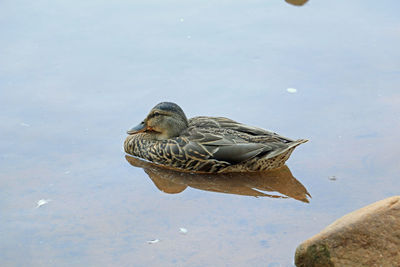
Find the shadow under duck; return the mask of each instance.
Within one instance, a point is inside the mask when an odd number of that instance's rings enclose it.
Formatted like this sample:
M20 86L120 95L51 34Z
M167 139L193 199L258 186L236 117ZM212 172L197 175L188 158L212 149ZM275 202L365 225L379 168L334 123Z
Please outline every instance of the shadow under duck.
M297 146L308 141L304 139L293 140L263 129L239 123L230 119L222 117L211 117L201 116L188 119L183 111L177 104L169 102L163 102L156 105L142 122L128 131L128 136L124 143L125 152L132 155L170 168L183 170L191 172L209 172L213 173L224 172L241 172L270 170L282 167L293 151Z
M181 193L188 187L206 191L246 196L263 197L278 198L282 199L287 198L292 198L309 204L311 196L303 184L294 177L287 165L277 169L263 172L235 172L213 173L205 173L183 172L177 169L169 169L162 166L129 155L125 155L126 160L134 167L142 168L158 189L164 193L173 194Z

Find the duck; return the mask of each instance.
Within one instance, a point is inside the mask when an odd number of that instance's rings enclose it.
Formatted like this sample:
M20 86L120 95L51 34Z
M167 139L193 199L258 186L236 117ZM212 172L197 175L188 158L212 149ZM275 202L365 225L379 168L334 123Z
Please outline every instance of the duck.
M126 153L164 167L181 171L205 173L242 172L256 172L272 170L283 167L293 151L296 147L308 141L304 139L293 140L268 130L240 123L224 117L199 116L188 119L181 107L172 102L162 102L153 107L142 122L127 131L128 135L124 143L124 149Z

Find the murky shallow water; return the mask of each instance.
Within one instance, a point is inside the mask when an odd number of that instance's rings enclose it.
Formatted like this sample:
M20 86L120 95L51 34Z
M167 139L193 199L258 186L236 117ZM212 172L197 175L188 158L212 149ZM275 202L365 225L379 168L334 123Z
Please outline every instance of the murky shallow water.
M300 8L283 1L248 1L244 2L218 1L163 1L129 2L115 1L56 2L45 1L3 1L0 5L0 104L2 108L0 115L0 265L5 266L263 266L292 266L295 248L298 244L344 214L370 203L398 193L400 117L400 22L398 1L377 2L367 1L310 1ZM192 177L169 181L162 177L150 178L143 170L129 164L122 149L126 129L140 121L152 106L163 100L175 101L184 109L188 116L205 115L225 116L248 124L270 129L291 138L308 138L310 142L298 147L287 164L296 180L291 184L253 184L231 183L229 189L219 181L210 185ZM311 194L310 203L299 201L286 189L294 186ZM246 192L256 187L256 191L279 197L257 197L231 193ZM52 200L36 209L40 199ZM297 88L297 93L288 93L287 88ZM153 245L146 242L155 239L161 240ZM188 229L186 234L181 234L179 228Z

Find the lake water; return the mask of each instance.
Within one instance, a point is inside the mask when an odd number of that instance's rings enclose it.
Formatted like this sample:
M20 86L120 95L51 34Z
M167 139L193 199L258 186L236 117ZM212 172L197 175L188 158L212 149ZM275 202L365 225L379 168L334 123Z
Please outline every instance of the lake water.
M4 0L0 5L0 266L292 266L297 245L346 213L399 193L400 113L400 1L309 1L300 7L281 0L221 1L94 1ZM126 130L140 122L154 105L162 101L177 102L189 117L200 115L223 116L252 125L270 129L293 139L304 138L311 140L295 149L284 172L264 177L211 178L165 174L154 169L133 167L123 151Z

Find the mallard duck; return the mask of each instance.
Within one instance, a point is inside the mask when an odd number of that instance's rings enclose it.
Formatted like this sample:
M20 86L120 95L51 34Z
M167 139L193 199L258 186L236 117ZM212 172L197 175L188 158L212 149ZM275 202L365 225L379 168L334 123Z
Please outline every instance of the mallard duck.
M222 117L211 117L201 116L188 119L183 111L177 104L169 102L163 102L156 105L139 125L127 131L128 135L124 143L125 152L132 155L166 167L192 172L208 172L213 173L230 172L264 171L282 167L292 152L299 145L308 141L304 139L293 140L263 129L239 123L230 119Z

